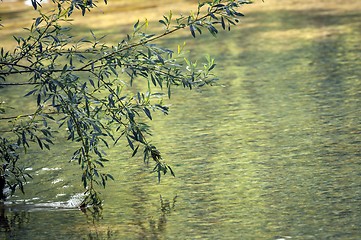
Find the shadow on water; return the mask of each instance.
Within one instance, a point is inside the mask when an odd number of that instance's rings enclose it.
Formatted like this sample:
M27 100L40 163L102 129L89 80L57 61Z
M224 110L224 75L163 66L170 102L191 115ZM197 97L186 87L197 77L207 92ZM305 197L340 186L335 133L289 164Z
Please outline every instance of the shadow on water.
M125 233L120 233L118 228L113 230L105 224L102 224L102 213L94 215L90 209L83 211L84 215L79 214L80 210L76 208L67 206L61 206L57 203L39 204L8 204L0 203L0 233L1 239L114 239L118 239L119 234L122 235ZM131 205L136 214L134 219L128 223L128 227L132 228L136 227L138 229L131 239L157 239L162 238L166 230L168 218L176 209L177 195L172 199L163 198L160 194L157 210L151 215L146 214L147 211L142 204L145 200L143 195L139 202L135 202ZM49 226L56 224L58 228L57 232L53 232L49 227L49 231L45 230L46 225L37 226L37 222L43 217L47 218ZM61 222L57 215L60 215L66 221ZM36 232L41 232L41 236L36 236ZM127 228L122 231L127 231Z

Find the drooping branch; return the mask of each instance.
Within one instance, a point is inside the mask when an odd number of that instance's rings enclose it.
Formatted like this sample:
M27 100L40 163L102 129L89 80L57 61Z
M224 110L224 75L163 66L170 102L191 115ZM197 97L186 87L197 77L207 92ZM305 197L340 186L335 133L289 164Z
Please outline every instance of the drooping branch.
M108 178L113 179L111 175L100 171L106 161L101 150L110 145L107 141L116 145L121 138L124 144L132 150L132 156L136 155L140 146L144 148L143 155L146 163L152 158L155 163L154 172L158 172L158 181L162 173L170 172L174 176L173 170L165 163L159 150L148 141L149 127L146 122L153 119L152 111L161 111L167 114L168 110L162 99L155 104L153 89L159 89L162 95L166 84L169 98L171 86L180 85L191 89L195 86L200 87L214 80L211 72L215 65L213 59L207 59L208 63L201 66L180 56L173 57L173 51L155 46L155 42L188 27L193 38L205 28L213 35L219 33L215 26L220 26L224 29L236 24L237 18L243 15L234 9L247 1L226 1L216 0L200 4L196 13L186 17L182 16L175 21L171 21L171 14L159 22L167 27L161 34L144 34L143 25L138 22L134 25L133 34L116 46L109 47L104 44L100 45L93 33L94 41L80 40L75 45L58 22L67 19L75 8L79 7L83 14L92 7L87 5L86 1L54 0L53 2L60 4L58 13L46 15L42 14L37 18L29 31L29 38L15 38L19 44L13 54L0 52L0 87L31 85L36 86L24 96L35 96L31 99L38 108L33 114L24 114L17 116L7 116L0 118L0 120L11 120L22 119L18 121L11 121L14 127L10 130L18 140L12 144L26 149L30 147L28 140L39 144L40 148L49 148L52 126L47 125L47 118L52 119L59 128L66 129L69 141L77 142L81 145L72 155L71 160L76 160L81 167L82 181L87 195L82 205L100 206L101 202L96 185L104 187ZM134 79L146 79L148 85L147 92L134 92L128 89L123 77L129 79L131 87ZM11 82L8 76L26 74L31 78L26 82ZM82 53L80 43L90 43ZM41 108L49 105L56 112L48 112L49 108ZM200 9L205 5L209 6L206 12ZM32 0L34 8L38 5L36 0ZM10 186L23 186L22 182ZM58 114L56 121L51 114ZM73 43L70 49L65 49ZM69 7L62 6L69 3ZM1 108L2 113L6 110Z

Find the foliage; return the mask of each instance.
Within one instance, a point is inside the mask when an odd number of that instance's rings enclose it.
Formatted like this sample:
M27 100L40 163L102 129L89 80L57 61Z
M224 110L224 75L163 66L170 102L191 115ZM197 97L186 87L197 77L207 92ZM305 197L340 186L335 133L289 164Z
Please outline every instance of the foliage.
M143 162L148 163L150 159L155 162L154 170L158 175L158 181L162 174L169 172L174 176L172 168L163 161L160 151L148 141L149 127L146 123L146 119L152 120L154 111L159 111L167 115L169 108L163 102L163 97L171 97L172 88L178 86L191 89L213 84L216 79L211 72L215 66L214 59L208 57L206 62L202 64L185 58L182 54L183 46L179 46L175 52L155 44L156 40L160 39L183 29L188 29L193 38L207 29L214 36L218 34L218 28L229 29L238 22L238 18L244 16L237 9L249 1L225 1L217 0L199 3L197 11L187 16L174 17L171 11L158 22L164 26L164 31L158 34L150 34L145 31L149 23L137 21L133 27L133 32L116 45L110 46L103 42L104 38L96 36L91 30L91 39L84 38L77 40L71 33L71 28L66 23L77 8L84 15L96 5L90 0L83 1L53 0L56 9L48 13L42 13L39 1L32 0L33 7L38 10L39 15L28 30L27 37L14 37L18 46L12 51L6 51L2 47L0 53L0 87L9 88L16 86L32 86L23 96L29 101L35 100L36 110L32 113L23 113L17 116L4 117L0 119L11 123L2 133L0 140L0 158L3 163L0 173L13 193L18 188L23 191L23 185L29 177L19 165L19 152L28 150L34 143L42 149L49 149L53 142L53 137L59 132L66 132L68 141L76 143L77 148L71 156L71 161L75 161L81 166L81 178L85 191L83 206L90 205L100 207L102 201L96 186L105 187L108 180L113 178L111 174L104 171L104 165L111 159L106 158L105 150L113 145L121 142L132 150L132 156L136 155L139 149L143 149ZM136 82L143 82L147 90L133 93L134 89L128 88ZM0 106L0 114L6 113L8 106L4 102Z

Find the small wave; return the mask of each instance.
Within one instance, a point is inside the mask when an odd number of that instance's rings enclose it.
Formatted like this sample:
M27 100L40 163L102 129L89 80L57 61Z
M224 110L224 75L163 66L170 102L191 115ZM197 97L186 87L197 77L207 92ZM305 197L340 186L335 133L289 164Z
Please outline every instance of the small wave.
M78 193L74 195L70 197L70 199L66 201L42 203L34 204L35 207L40 208L44 207L48 208L63 209L71 209L78 208L81 203L82 203L84 196L82 193Z
M28 212L47 210L47 211L56 210L74 210L78 209L82 202L84 198L84 194L82 193L79 193L72 195L69 200L65 201L46 202L42 203L33 203L34 200L39 200L38 198L34 198L32 199L12 202L5 202L5 206L10 209L14 211L30 211Z

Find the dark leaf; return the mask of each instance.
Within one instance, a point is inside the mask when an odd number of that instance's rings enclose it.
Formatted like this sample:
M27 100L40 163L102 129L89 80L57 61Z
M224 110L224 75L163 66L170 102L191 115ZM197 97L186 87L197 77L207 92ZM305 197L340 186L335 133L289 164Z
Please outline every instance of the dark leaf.
M38 144L41 149L43 149L43 145L41 141L38 137L36 137Z
M25 95L23 96L25 97L31 95L37 91L37 89L33 89L35 90L32 90Z
M192 36L195 38L195 27L193 25L189 25Z
M33 177L28 173L24 173L25 175L31 179L33 179Z
M243 17L245 15L239 12L234 11L236 12L233 13L237 16Z
M215 35L219 32L218 31L213 25L209 25L208 28L209 32L214 36L217 36Z
M149 109L145 107L144 106L143 110L149 119L152 120L152 117Z
M168 97L170 100L171 96L171 87L169 86L171 86L169 83L168 88Z
M159 20L159 22L166 26L167 26L167 23L163 20Z
M208 70L209 71L211 71L213 69L215 69L213 68L217 65L216 64L212 64L211 68L210 66Z
M37 4L36 0L31 0L32 5L35 10L37 9Z
M89 81L93 88L95 88L94 81L90 78L89 77Z
M136 30L139 24L139 19L134 25L134 30Z
M95 161L96 163L102 167L104 167L104 164L100 161Z
M107 148L109 148L109 146L107 142L107 141L102 138L99 139L104 143Z
M151 80L154 86L158 86L156 84L156 81L152 73L151 75Z
M49 138L45 138L44 140L49 143L54 145L54 144Z
M126 137L129 145L132 150L134 150L134 146L132 142L128 136Z
M35 23L36 28L42 21L41 17L37 17L39 18L36 18Z
M161 54L157 54L157 57L160 62L164 65L165 63L163 59L160 55Z
M50 146L48 144L44 143L43 142L44 147L48 149L49 150L50 150Z
M27 142L25 131L22 131L22 136L21 140L23 145L25 146L25 145L29 147L29 144Z
M233 16L233 14L229 9L227 6L225 9L228 16Z
M219 8L224 7L226 5L222 4L217 4L212 7Z
M19 187L22 193L25 194L23 184L21 181L18 181Z
M211 11L209 14L213 19L218 20L218 19Z
M175 175L171 167L169 166L167 166L171 173L171 175L175 177Z
M223 17L221 17L221 24L223 29L225 30L225 26L226 28L225 23L225 22Z
M41 98L41 94L38 94L37 97L37 105L40 106Z
M136 154L139 148L139 144L134 150L132 154L132 156L133 158Z

